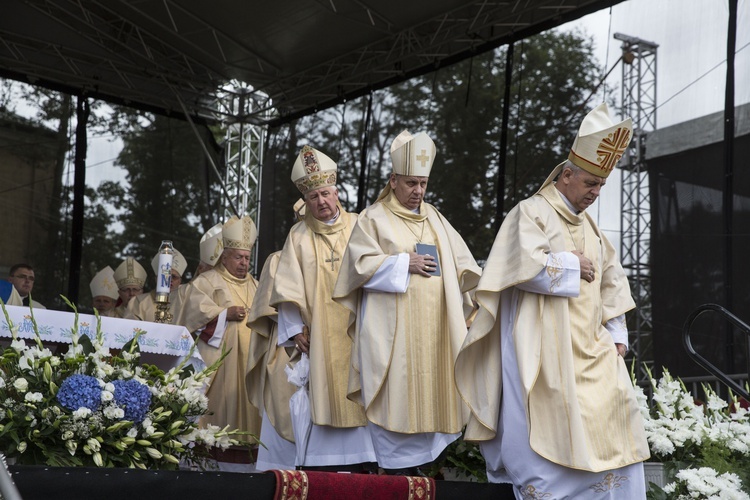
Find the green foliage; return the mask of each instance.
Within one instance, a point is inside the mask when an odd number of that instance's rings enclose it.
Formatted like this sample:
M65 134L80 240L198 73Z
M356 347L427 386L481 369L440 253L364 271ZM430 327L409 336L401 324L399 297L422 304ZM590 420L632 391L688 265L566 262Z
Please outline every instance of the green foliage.
M231 445L247 444L251 437L239 441L244 433L210 425L198 429L198 418L208 413L204 384L223 362L224 355L213 365L199 372L186 368L187 358L179 365L166 373L154 366L140 364L138 341L134 339L114 353L104 346L100 323L94 338L79 335L75 325L71 331L71 344L65 354L58 355L43 345L31 310L35 335L32 347L20 338L3 305L5 320L13 339L9 347L0 347L0 451L21 464L59 466L129 467L163 469L177 469L181 461L201 466L206 445L226 448ZM139 399L127 396L126 384L140 394ZM141 417L127 419L128 411Z
M437 145L437 157L430 176L426 201L434 204L459 231L477 259L482 260L488 254L495 237L497 194L499 188L501 120L504 95L506 46L420 76L334 108L299 120L294 124L272 131L272 147L269 156L275 158L274 186L278 199L274 209L277 223L284 226L274 233L275 246L279 248L292 221L290 207L300 195L289 179L291 167L302 145L309 144L329 155L339 166L340 197L345 208L352 210L356 207L368 99L372 98L372 116L368 135L366 172L370 179L366 187L366 206L375 200L391 172L390 143L403 130L428 132ZM590 37L578 32L550 31L517 43L515 47L507 151L501 214L535 191L554 166L565 158L575 136L580 119L596 102L584 102L598 82L598 70Z
M477 444L458 439L449 445L435 462L430 466L429 470L424 471L429 477L436 477L441 475L445 472L446 468L454 468L460 477L471 479L477 482L485 483L488 481L486 471L486 463Z

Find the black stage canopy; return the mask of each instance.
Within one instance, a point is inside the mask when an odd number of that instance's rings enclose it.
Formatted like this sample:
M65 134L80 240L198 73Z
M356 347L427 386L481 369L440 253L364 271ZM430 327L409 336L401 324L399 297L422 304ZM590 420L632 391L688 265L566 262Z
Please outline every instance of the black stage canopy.
M163 114L182 114L183 104L192 116L210 120L240 119L253 124L278 124L319 110L556 26L618 3L623 0L517 0L511 1L455 0L404 1L392 0L285 0L270 2L228 0L5 0L0 18L0 76Z

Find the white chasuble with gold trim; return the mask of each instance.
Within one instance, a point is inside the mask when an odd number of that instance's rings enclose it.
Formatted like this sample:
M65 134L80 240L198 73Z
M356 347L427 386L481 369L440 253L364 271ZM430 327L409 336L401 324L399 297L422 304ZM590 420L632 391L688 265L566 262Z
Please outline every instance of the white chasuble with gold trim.
M357 317L350 331L356 341L352 375L350 379L350 397L362 401L369 421L389 431L409 434L422 433L440 433L453 434L461 431L469 414L456 389L453 370L455 358L466 334L465 320L471 308L464 309L462 293L473 290L481 272L461 237L431 205L422 204L418 215L401 206L392 193L362 214L352 235L334 295ZM443 275L427 277L411 274L406 293L384 293L359 290L375 273L388 256L415 251L416 243L435 244Z
M248 315L248 324L252 330L247 367L246 382L249 400L255 406L264 410L268 420L279 435L288 441L294 442L294 438L289 401L297 387L290 383L284 369L292 360L292 355L297 354L295 359L299 359L299 352L293 348L277 346L277 333L276 310L270 306L270 300L281 251L270 254L262 270L257 291Z
M595 282L581 281L578 298L516 291L518 299L508 330L512 332L531 447L540 456L565 467L593 472L613 469L646 460L649 453L638 405L625 362L618 355L611 336L603 324L634 307L625 275L610 244L585 212L574 216L553 184L548 184L536 195L522 202L508 214L495 241L477 292L480 309L459 356L457 375L460 390L472 409L471 439L490 440L497 430L500 393L500 338L506 331L501 324L500 295L504 290L532 279L544 268L548 254L579 250L594 263L596 274ZM494 378L494 386L487 380L488 375Z
M362 407L346 398L349 371L351 362L352 341L347 334L348 311L332 300L332 292L352 228L356 224L357 216L345 211L338 205L340 214L334 223L329 225L315 219L309 210L304 220L293 226L282 251L270 302L271 306L276 307L285 302L293 303L299 310L303 321L310 331L310 370L309 391L312 419L315 424L340 428L363 427L366 422Z
M260 432L261 416L259 410L249 402L246 385L246 376L250 342L252 331L245 321L228 321L219 347L212 347L199 338L196 342L204 363L209 366L220 358L224 349L228 353L220 368L214 373L206 393L209 400L209 410L212 414L201 417L202 425L209 423L223 427L229 425L230 429L238 429L249 432L258 437ZM196 332L215 319L230 306L250 307L257 289L257 281L250 275L242 279L233 276L219 263L214 269L203 272L192 281L185 293L184 303L180 303L178 323L187 327L189 331Z

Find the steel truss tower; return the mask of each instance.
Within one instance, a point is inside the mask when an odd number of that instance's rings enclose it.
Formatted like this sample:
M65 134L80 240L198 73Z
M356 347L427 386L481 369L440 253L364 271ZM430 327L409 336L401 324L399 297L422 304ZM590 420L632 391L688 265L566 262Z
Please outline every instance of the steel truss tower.
M235 82L219 90L217 96L218 115L226 129L224 140L225 153L224 194L223 198L224 221L235 214L239 216L248 215L259 225L260 208L261 172L263 161L263 148L266 135L266 127L258 123L258 110L268 107L269 100L250 88ZM252 269L258 270L257 241L255 250L252 255Z
M650 257L651 216L650 212L649 181L645 155L647 133L656 129L656 90L657 44L626 35L616 33L613 38L622 41L622 115L633 119L633 136L627 157L621 166L621 241L620 252L622 263L629 280L636 307L628 319L629 330L636 362L635 374L637 383L648 382L647 368L652 371L654 362Z

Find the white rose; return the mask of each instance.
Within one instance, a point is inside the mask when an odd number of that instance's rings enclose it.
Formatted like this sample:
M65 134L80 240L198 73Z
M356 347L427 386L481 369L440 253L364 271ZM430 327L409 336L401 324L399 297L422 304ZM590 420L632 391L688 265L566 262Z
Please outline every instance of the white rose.
M6 386L6 384L5 379L0 376L0 389L5 388Z
M109 382L110 383L106 383L104 387L104 390L113 393L115 392L115 387L113 383Z
M16 390L20 391L18 392L23 392L27 391L28 387L28 381L24 378L17 378L14 382L13 384Z
M26 393L24 400L27 402L34 403L38 403L42 401L43 400L43 396L41 393L37 392L33 392L31 393Z
M115 398L114 397L113 393L107 390L105 390L101 392L101 401L103 402L107 402L111 401Z
M92 411L88 408L84 407L80 407L82 408L79 408L73 412L74 419L83 419L91 415Z

